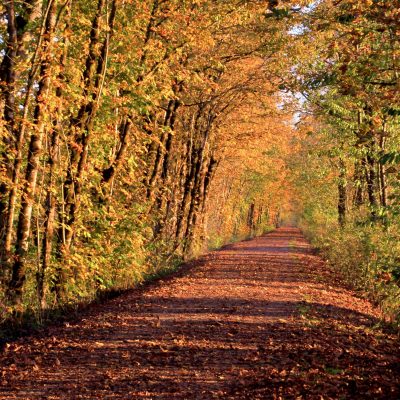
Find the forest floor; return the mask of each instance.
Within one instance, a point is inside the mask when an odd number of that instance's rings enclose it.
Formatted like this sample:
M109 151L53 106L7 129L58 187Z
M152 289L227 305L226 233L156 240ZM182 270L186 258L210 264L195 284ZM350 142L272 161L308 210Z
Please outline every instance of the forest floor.
M264 236L225 247L185 266L175 275L130 292L108 302L90 307L79 320L48 328L35 336L23 338L7 345L0 356L0 399L286 399L400 399L399 368L400 355L398 337L380 324L379 313L370 303L344 288L319 257L315 255L297 228L281 228Z

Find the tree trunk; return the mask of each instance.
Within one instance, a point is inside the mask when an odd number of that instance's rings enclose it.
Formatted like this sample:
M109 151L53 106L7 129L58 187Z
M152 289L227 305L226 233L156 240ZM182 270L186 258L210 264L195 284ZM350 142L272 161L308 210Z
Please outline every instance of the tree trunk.
M6 97L5 101L4 120L10 122L7 127L9 134L5 142L5 151L2 155L2 161L3 167L9 180L8 184L4 186L4 182L0 182L0 249L0 262L7 269L12 265L12 242L14 238L14 220L16 204L19 190L20 169L22 164L22 155L29 109L34 85L38 80L34 81L41 61L37 62L40 50L44 48L43 43L46 27L46 20L43 21L38 43L30 64L30 69L24 90L24 102L21 115L17 115L14 96L15 86L18 76L15 66L16 60L20 63L26 60L28 55L25 47L28 42L28 37L33 35L26 26L41 16L40 2L36 0L31 2L26 2L20 5L18 17L15 17L14 2L10 1L7 5L12 8L8 17L8 23L15 26L17 32L16 41L12 46L8 46L8 51L3 59L0 69L0 75L2 83L0 87L4 89L2 94ZM46 5L48 11L51 7L52 1ZM9 156L14 153L13 161ZM14 12L15 22L12 17ZM16 118L20 120L16 124Z
M183 196L177 211L177 225L175 235L176 241L180 240L185 220L185 216L187 205L188 205L191 192L191 187L192 187L196 171L197 159L198 155L197 152L192 150L190 156L191 160L188 166L188 170L186 174L186 177L183 189Z
M29 238L31 226L32 212L36 187L43 138L46 128L45 117L48 110L47 103L48 93L50 88L51 76L51 48L54 28L56 21L56 0L53 0L49 6L49 11L47 17L43 43L43 53L39 78L39 87L36 98L37 102L34 113L33 123L35 131L31 134L25 178L25 185L22 197L21 208L18 221L15 260L12 270L12 274L8 289L9 295L14 303L19 303L22 298L22 290L25 279L26 260L29 244Z
M163 210L165 202L166 199L166 208L163 216L167 216L169 212L171 201L171 193L168 192L168 187L170 186L169 177L172 152L172 148L174 136L174 131L177 113L180 103L178 100L174 100L170 118L169 121L169 129L165 146L165 152L162 164L160 178L160 189L159 194L157 197L155 206L160 213ZM166 219L160 216L158 231L159 234L164 228L165 223ZM168 197L167 201L166 197Z
M179 100L173 100L173 106L171 111L171 115L169 121L169 130L166 142L165 149L165 154L163 162L162 169L161 177L163 184L166 182L168 176L169 166L174 135L174 131L177 114L177 111L180 105Z
M184 236L185 240L183 249L185 254L189 251L194 235L194 231L196 224L198 211L201 203L202 191L204 187L204 183L206 172L204 166L205 153L206 145L208 141L214 117L210 114L207 119L207 124L204 129L201 147L197 150L198 154L195 166L193 181L191 188L189 209L188 211L185 235Z
M50 157L49 162L50 166L49 175L49 180L47 183L47 187L48 187L46 196L44 224L44 230L42 242L42 259L38 269L36 278L37 284L37 291L39 303L41 307L44 307L44 286L45 274L50 264L54 234L54 227L56 216L57 204L57 199L55 193L54 194L55 188L56 168L59 161L59 132L57 126L53 131L50 148Z
M340 227L344 227L346 220L346 200L347 196L346 191L346 171L344 163L341 159L339 162L339 166L338 189L338 220Z
M250 233L250 235L253 235L255 230L255 205L254 201L250 204L249 208L247 221L247 225L249 229Z
M385 170L385 166L380 163L378 164L379 180L380 196L380 200L382 207L386 207L387 205L387 188ZM380 143L379 143L382 154L385 150L385 138L383 135L380 139ZM385 129L384 127L384 131L385 133Z
M132 123L130 119L126 118L121 125L120 130L120 142L119 147L114 159L107 168L102 171L102 178L101 183L102 185L107 184L114 178L115 174L119 167L123 159L125 154L128 147L129 139L129 135Z
M356 162L354 169L354 176L353 181L355 186L355 190L353 203L356 208L358 208L364 203L363 192L365 180L363 172L364 167L362 162Z
M202 202L202 212L204 215L206 208L206 204L209 192L209 189L216 170L218 165L218 161L212 155L208 164L207 172L204 181L204 185L203 192L204 194Z
M8 217L8 201L10 193L10 185L8 181L12 179L12 161L9 156L13 153L13 142L15 118L15 81L16 77L15 68L15 60L17 53L17 28L15 16L14 0L9 0L5 5L7 17L7 33L6 52L1 67L1 87L3 88L4 106L3 118L4 118L7 135L4 139L4 150L1 155L0 168L5 173L3 178L0 182L0 242L1 246L0 257L0 261L2 265L2 273L4 273L3 269L7 266L11 251L11 243L7 243L12 240L8 235L7 223Z
M376 190L377 176L375 168L376 168L376 164L374 159L372 155L370 153L365 157L364 162L365 170L367 186L367 190L369 202L371 212L371 216L374 220L376 217L376 213L378 204L376 194Z
M159 144L157 148L153 169L149 181L146 195L147 199L151 199L154 191L154 187L159 174L163 159L166 138L166 134L165 129L163 129ZM170 120L173 110L174 100L170 100L167 107L163 123L163 128L169 127Z
M109 42L113 34L116 11L116 0L113 1L108 19L108 31L101 47L100 54L97 56L97 48L99 44L101 20L105 5L105 0L98 0L96 13L92 23L90 35L89 51L86 60L83 76L84 87L83 92L84 102L81 106L76 117L72 120L71 131L76 130L74 146L70 147L71 159L63 186L64 197L60 228L58 235L57 249L56 253L60 266L57 271L54 283L54 290L58 299L64 297L64 274L62 262L68 254L71 246L74 234L74 229L80 204L83 185L83 177L87 162L90 141L94 122L94 118L99 106L99 101L108 59Z
M45 279L45 274L49 267L52 253L55 227L56 216L58 204L57 197L55 193L56 189L57 172L56 169L59 165L60 137L62 126L60 126L59 119L62 113L60 106L55 111L55 117L53 120L53 130L50 144L48 166L49 166L48 177L44 215L44 229L42 241L42 258L36 276L38 301L41 308L45 307L45 297L44 299L45 289L44 285ZM63 53L60 60L61 71L57 77L60 82L65 80L64 71L67 62L68 52L70 41L66 35L63 45ZM56 94L57 98L62 98L63 91L59 85L56 90ZM69 29L69 20L72 12L68 8L68 17L65 29Z

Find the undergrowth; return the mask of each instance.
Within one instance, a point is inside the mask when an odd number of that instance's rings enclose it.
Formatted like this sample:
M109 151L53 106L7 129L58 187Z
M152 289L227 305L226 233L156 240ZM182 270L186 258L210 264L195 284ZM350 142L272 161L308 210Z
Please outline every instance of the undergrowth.
M362 224L349 224L344 228L321 226L303 223L301 227L304 233L311 242L313 246L317 248L322 256L328 261L331 268L339 272L341 276L352 288L363 293L375 304L379 306L385 319L400 328L400 260L398 256L400 252L400 236L396 229L382 225Z
M70 296L66 301L55 303L48 302L44 308L39 306L38 302L34 299L34 292L29 297L25 295L25 302L21 305L12 307L8 306L3 293L3 298L0 299L0 347L3 342L32 333L39 330L48 325L61 322L79 317L80 313L92 305L109 300L137 287L148 284L152 282L170 275L179 269L183 263L183 258L176 254L170 255L163 252L161 248L158 248L158 252L156 252L139 266L132 265L131 273L118 276L119 280L101 281L101 284L91 287L91 290L79 291L80 296L73 296L70 292Z

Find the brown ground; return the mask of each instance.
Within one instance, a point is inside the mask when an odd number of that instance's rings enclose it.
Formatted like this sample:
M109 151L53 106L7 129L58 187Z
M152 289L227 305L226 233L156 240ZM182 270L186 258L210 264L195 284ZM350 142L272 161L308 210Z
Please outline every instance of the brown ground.
M176 276L124 295L105 304L91 308L80 321L49 329L39 337L25 338L9 345L1 356L0 399L291 399L400 399L399 372L399 348L395 336L377 327L379 313L366 301L356 297L349 291L337 286L321 260L311 254L309 246L296 228L283 228L257 239L239 243L208 255Z

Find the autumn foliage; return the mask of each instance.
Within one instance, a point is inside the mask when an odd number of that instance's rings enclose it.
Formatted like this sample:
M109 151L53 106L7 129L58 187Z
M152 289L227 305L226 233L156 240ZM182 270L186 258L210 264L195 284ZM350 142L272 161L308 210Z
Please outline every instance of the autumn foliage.
M284 177L282 162L273 167L274 178L269 173L267 151L273 151L278 159L277 140L267 140L289 130L282 121L289 118L277 109L276 89L264 78L269 68L265 60L279 50L279 19L270 26L265 24L265 6L253 2L173 1L156 0L142 1L99 0L94 2L53 0L22 3L11 0L2 4L1 37L1 180L0 184L1 306L2 318L28 310L38 313L50 307L92 298L104 290L130 287L206 247L210 241L219 245L231 239L260 233L271 225L280 207L275 188Z

